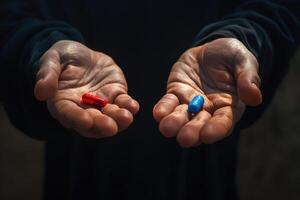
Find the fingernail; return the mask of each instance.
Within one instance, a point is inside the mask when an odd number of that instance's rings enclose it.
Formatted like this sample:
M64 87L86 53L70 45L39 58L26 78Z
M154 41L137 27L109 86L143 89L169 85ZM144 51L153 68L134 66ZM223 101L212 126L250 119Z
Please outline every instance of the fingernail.
M258 90L259 88L259 87L256 83L252 82L252 85L256 87Z

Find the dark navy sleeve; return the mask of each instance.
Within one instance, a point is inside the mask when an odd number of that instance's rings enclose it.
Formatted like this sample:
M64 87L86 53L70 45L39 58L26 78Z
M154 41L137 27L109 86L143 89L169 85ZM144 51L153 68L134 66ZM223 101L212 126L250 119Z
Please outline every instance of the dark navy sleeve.
M267 107L275 93L278 86L288 69L289 61L295 52L295 50L299 44L300 30L300 23L299 19L300 11L300 1L283 1L280 3L276 3L269 1L248 1L248 2L237 8L237 10L219 21L204 27L197 36L194 44L197 46L218 38L236 38L242 42L256 57L259 63L259 74L262 80L261 90L264 98L263 103L257 107L248 107L242 119L238 124L239 128L247 127L260 117L263 112Z
M35 76L38 70L38 61L42 54L56 42L65 39L83 42L83 38L78 30L66 23L49 19L41 14L39 14L38 5L30 1L6 1L0 0L0 7L0 91L0 99L12 123L19 129L30 136L39 139L45 139L48 133L53 132L53 129L60 128L59 124L48 113L45 102L38 102L34 97L33 91L35 80Z

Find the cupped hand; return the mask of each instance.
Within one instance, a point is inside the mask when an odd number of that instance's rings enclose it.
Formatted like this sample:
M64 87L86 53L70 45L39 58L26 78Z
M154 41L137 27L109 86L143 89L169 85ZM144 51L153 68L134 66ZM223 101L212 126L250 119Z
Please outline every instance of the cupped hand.
M94 51L77 42L71 41L59 41L52 46L40 59L39 70L37 74L37 81L34 90L35 95L38 100L47 102L47 106L52 116L60 122L64 127L73 129L85 137L94 138L99 138L112 136L126 128L133 122L133 116L139 109L139 104L127 94L127 84L122 71L110 57L102 53ZM103 109L98 109L81 104L81 98L83 94L88 92L107 99L109 103Z
M246 106L258 106L262 101L262 95L260 89L260 78L258 74L258 63L255 57L239 40L231 38L221 38L197 47L187 50L174 65L169 76L166 95L163 96L154 107L153 112L153 116L159 124L159 129L165 137L175 137L180 145L184 147L191 147L196 146L202 143L210 144L220 140L229 135L233 129L235 124L240 120L245 110ZM199 113L192 115L187 112L188 104L196 94L204 97L205 101L203 107Z

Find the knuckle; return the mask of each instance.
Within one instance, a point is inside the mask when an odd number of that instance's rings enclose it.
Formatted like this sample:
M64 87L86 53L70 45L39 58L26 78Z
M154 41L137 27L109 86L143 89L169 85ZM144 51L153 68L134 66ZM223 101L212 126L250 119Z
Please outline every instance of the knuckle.
M184 52L179 59L178 62L180 62L186 65L192 65L197 63L197 56L196 56L199 51L200 47L194 47L196 48L191 48Z
M39 60L39 65L43 65L42 64L49 61L50 60L59 60L59 54L56 49L52 48L51 48L43 54Z
M60 63L67 64L71 63L74 64L78 63L79 61L79 65L82 61L87 61L91 59L91 50L87 47L80 43L75 41L65 40L61 40L57 42L49 49L56 52L56 55Z
M106 54L101 52L96 52L96 54L97 62L100 63L105 66L111 66L115 64L115 60L114 62L113 58Z

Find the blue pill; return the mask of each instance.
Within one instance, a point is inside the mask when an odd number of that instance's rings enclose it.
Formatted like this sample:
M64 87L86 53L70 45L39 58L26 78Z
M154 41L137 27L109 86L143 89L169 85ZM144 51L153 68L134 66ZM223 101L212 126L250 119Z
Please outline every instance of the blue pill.
M203 105L204 103L204 97L202 96L195 96L189 104L188 107L188 112L191 113L198 113Z

